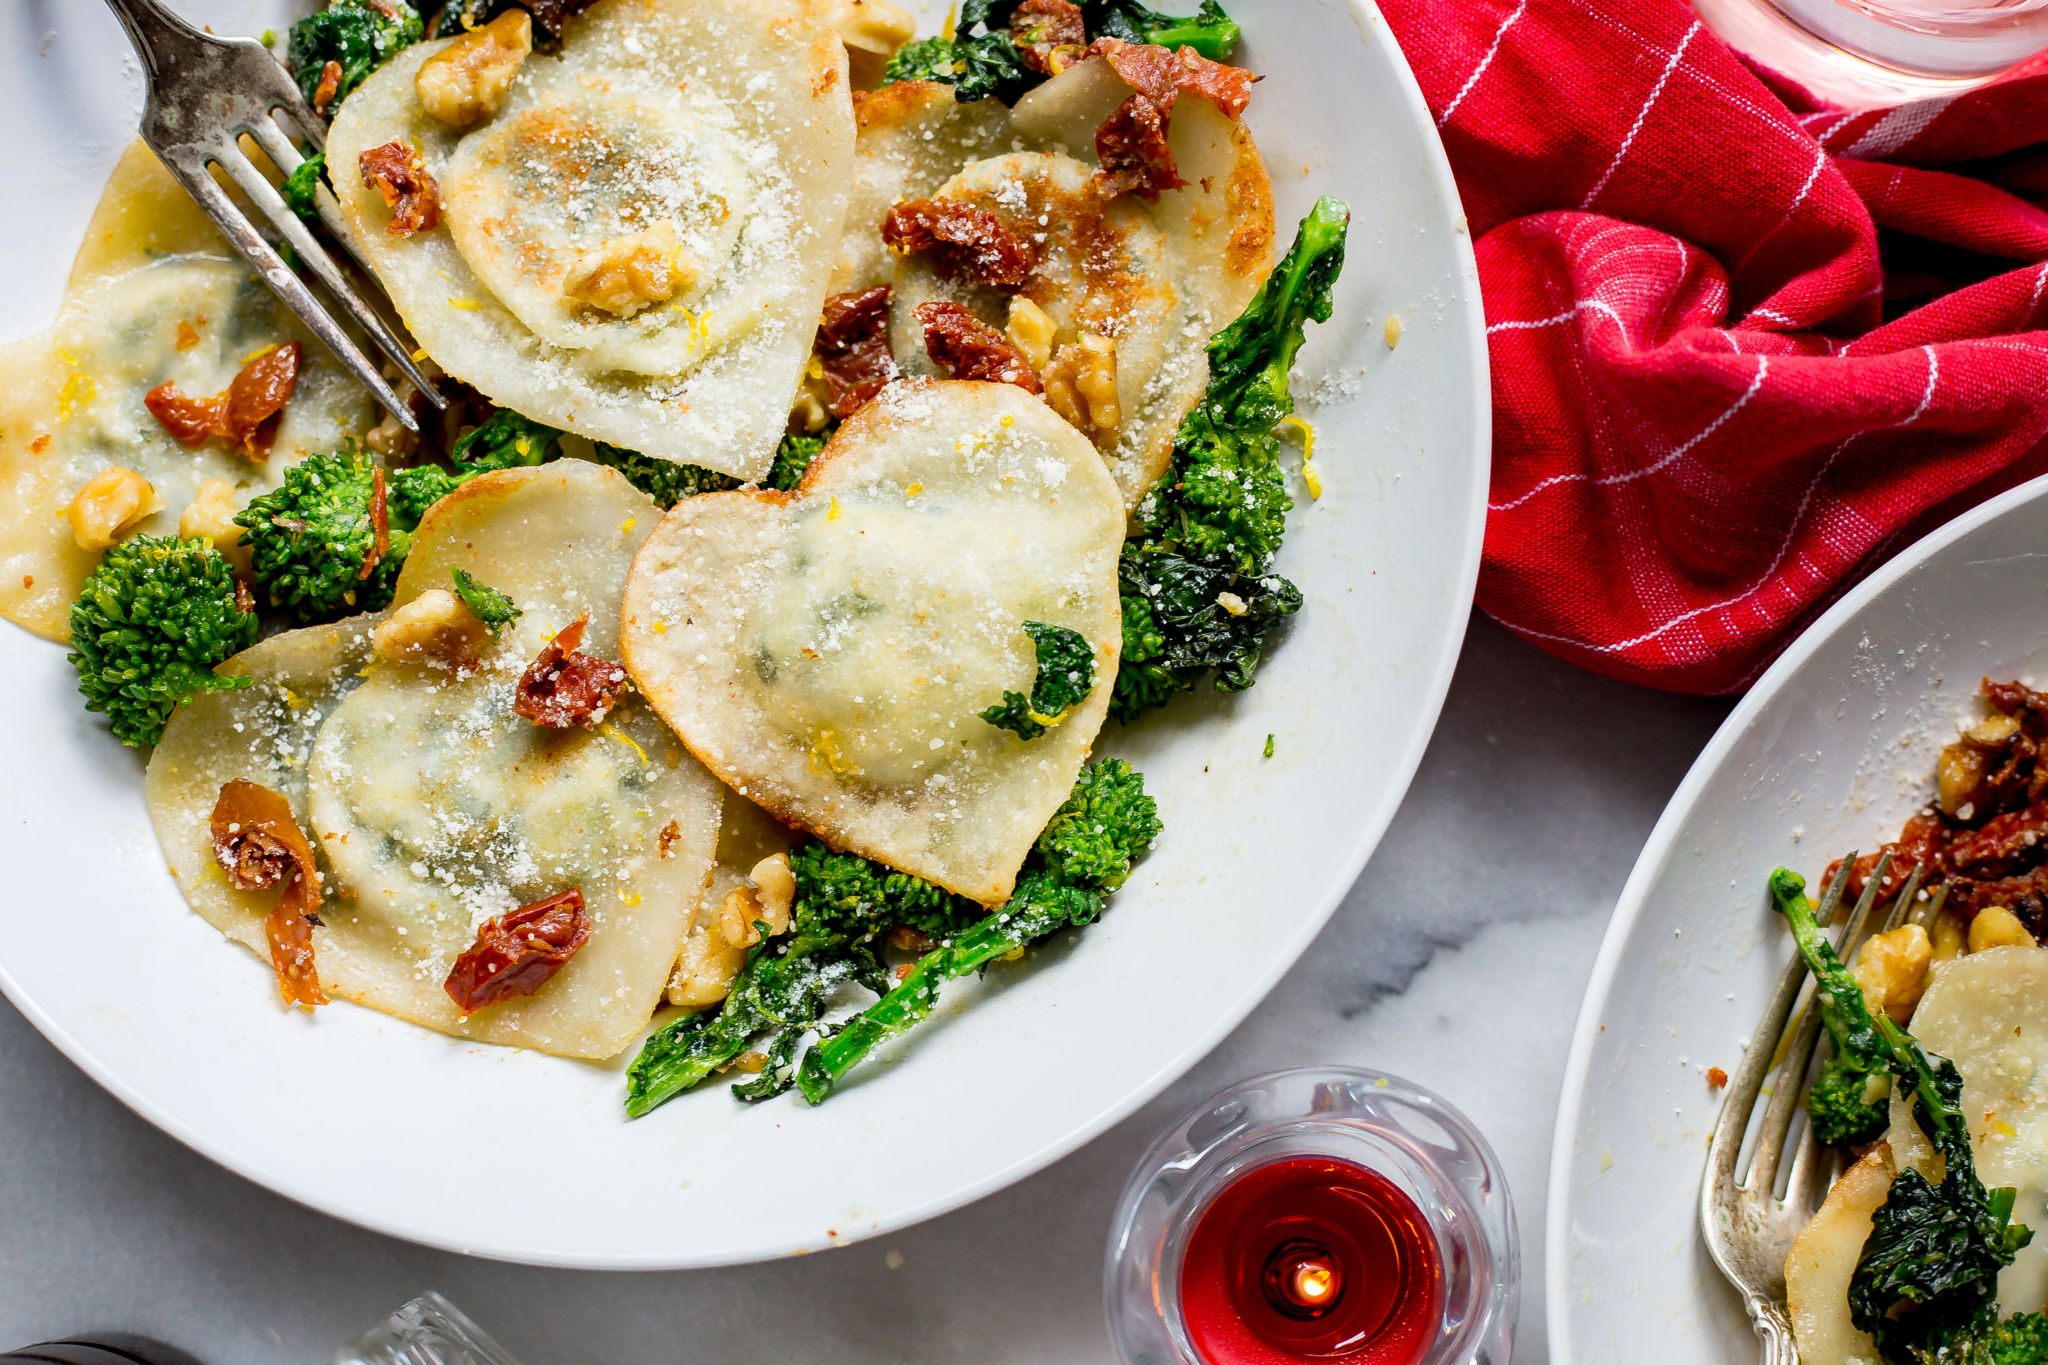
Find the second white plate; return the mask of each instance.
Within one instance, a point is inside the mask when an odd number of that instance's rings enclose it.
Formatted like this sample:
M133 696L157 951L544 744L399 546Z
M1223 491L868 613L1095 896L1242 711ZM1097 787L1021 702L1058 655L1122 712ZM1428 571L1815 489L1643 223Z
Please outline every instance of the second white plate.
M1837 855L1886 843L1931 792L1934 759L1963 717L1975 718L1982 677L2042 679L2048 652L2048 480L2039 478L1980 507L1904 551L1839 601L1769 669L1715 735L1667 807L1629 879L1599 954L1569 1056L1553 1149L1546 1234L1551 1359L1560 1365L1653 1360L1669 1365L1756 1360L1757 1345L1740 1303L1709 1260L1695 1222L1706 1144L1721 1098L1704 1076L1710 1065L1732 1071L1793 949L1765 898L1765 877L1785 865L1815 881Z

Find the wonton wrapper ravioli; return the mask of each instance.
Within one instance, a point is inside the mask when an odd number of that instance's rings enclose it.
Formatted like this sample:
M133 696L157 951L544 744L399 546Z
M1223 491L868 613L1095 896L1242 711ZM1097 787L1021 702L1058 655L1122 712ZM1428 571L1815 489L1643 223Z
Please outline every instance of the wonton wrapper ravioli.
M658 1003L710 870L719 824L719 789L639 700L627 697L597 729L539 727L511 711L519 677L551 635L587 611L584 653L616 658L618 601L631 559L659 516L654 504L613 471L573 460L479 477L440 502L425 519L397 586L395 605L449 582L457 566L510 596L523 611L470 676L457 679L439 667L381 661L320 727L308 777L309 833L333 869L337 905L315 947L329 992L447 1032L569 1056L607 1057L629 1044ZM539 992L461 1015L441 984L484 920L578 886L593 928L589 942Z
M462 133L427 115L414 95L418 69L446 43L409 47L351 95L329 134L332 179L361 249L424 348L448 372L530 417L615 445L749 479L766 475L810 350L842 221L854 135L842 43L799 0L602 0L569 24L559 55L530 57L497 115ZM568 299L563 283L575 268L601 258L606 244L665 225L673 228L691 279L674 297L622 318ZM442 191L442 226L406 239L388 235L389 210L358 174L361 153L397 139L419 149Z
M79 549L64 513L80 487L99 471L118 465L138 472L152 484L165 506L127 533L171 534L201 481L220 478L233 484L240 504L278 485L285 470L306 454L333 450L374 423L368 397L253 274L142 144L136 143L117 164L76 259L59 316L48 332L0 346L0 615L50 639L65 640L71 603L101 554ZM190 397L209 397L224 390L252 353L295 339L303 344L297 382L268 461L256 464L213 439L195 451L176 442L143 406L143 394L168 380Z
M1167 468L1177 426L1207 386L1206 341L1244 309L1270 268L1275 233L1270 182L1249 129L1200 96L1182 95L1172 110L1169 142L1187 187L1163 193L1157 205L1128 194L1106 205L1082 187L1095 167L1094 132L1133 90L1100 58L1091 57L1028 93L1008 112L994 100L958 105L948 85L908 81L856 96L858 131L846 235L835 262L833 292L895 284L891 347L906 373L934 374L912 311L917 302L940 296L963 302L1000 330L1007 322L1005 297L940 281L924 256L895 257L880 245L879 228L890 207L905 198L960 198L994 213L1020 235L1048 248L1052 264L1021 291L1063 324L1058 341L1073 341L1076 324L1118 340L1118 376L1123 415L1117 447L1106 456L1128 507L1133 507Z
M676 505L636 561L624 604L624 657L640 688L702 762L755 803L826 840L990 905L1006 899L1028 847L1069 792L1106 712L1122 639L1115 567L1125 525L1121 501L1093 447L1038 400L1012 385L915 381L893 386L840 427L794 494L746 491L701 495ZM1056 727L1027 743L979 718L1005 691L1030 692L1037 666L1025 620L1069 626L1095 648L1094 688Z
M144 793L167 862L192 909L219 931L269 961L264 922L278 901L279 888L244 892L232 886L213 854L210 818L223 785L234 778L257 783L284 795L302 829L307 828L306 776L316 731L342 698L359 685L371 651L371 632L383 616L367 615L279 634L226 661L217 671L252 679L247 689L202 692L174 712L148 763ZM333 909L334 879L324 878L328 911Z

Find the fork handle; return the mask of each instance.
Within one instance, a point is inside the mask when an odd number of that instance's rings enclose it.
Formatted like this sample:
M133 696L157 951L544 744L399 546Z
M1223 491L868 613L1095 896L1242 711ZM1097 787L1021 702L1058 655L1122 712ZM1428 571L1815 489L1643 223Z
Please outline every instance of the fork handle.
M1746 1306L1762 1349L1761 1365L1798 1365L1798 1356L1792 1331L1783 1307L1765 1298L1753 1295L1748 1297Z

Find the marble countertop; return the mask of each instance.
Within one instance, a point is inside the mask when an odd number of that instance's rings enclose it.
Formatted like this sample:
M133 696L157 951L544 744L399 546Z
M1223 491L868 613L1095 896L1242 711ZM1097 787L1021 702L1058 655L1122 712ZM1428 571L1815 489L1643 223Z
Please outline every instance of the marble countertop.
M397 1242L308 1211L213 1165L134 1116L74 1068L0 1000L0 1349L98 1328L140 1331L180 1345L210 1365L324 1365L336 1348L424 1289L440 1288L529 1365L807 1361L912 1365L1110 1365L1100 1305L1100 1260L1113 1198L1152 1133L1199 1096L1251 1072L1316 1061L1373 1065L1438 1088L1489 1134L1505 1164L1523 1230L1524 1295L1516 1365L1546 1360L1541 1294L1544 1187L1559 1078L1581 991L1614 900L1663 804L1727 710L1727 703L1649 693L1575 671L1475 616L1440 728L1390 833L1327 928L1270 997L1190 1074L1129 1120L1054 1166L977 1204L906 1231L818 1256L709 1272L614 1274L536 1270L478 1261Z

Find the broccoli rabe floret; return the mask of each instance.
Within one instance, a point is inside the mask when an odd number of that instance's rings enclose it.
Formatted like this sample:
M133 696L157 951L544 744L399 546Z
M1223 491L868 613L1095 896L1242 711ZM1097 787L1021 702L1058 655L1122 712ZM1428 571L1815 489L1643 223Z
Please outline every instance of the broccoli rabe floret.
M1804 894L1805 881L1796 874L1780 868L1769 882L1774 907L1788 920L1804 954L1823 965L1813 968L1819 987L1821 1017L1833 1047L1808 1098L1809 1119L1817 1139L1825 1145L1845 1147L1867 1144L1882 1134L1889 1122L1891 1055L1872 1018L1863 995L1815 923L1815 910Z
M287 66L308 103L317 103L326 63L333 61L340 67L338 83L322 111L331 115L348 93L397 52L423 39L424 21L408 0L334 0L323 10L300 20L290 26L286 52Z
M600 442L594 444L596 459L618 470L630 483L666 509L685 498L712 492L729 491L743 486L743 481L699 466L671 462ZM827 435L805 436L786 434L781 440L765 486L783 491L794 490L812 461L826 443Z
M431 505L474 477L501 469L538 466L558 457L561 431L501 407L455 442L448 453L453 469L428 464L394 471L390 477L390 505L393 524L415 529Z
M1896 1086L1908 1096L1911 1115L1941 1158L1944 1178L1937 1185L1912 1165L1899 1170L1873 1220L1847 1291L1852 1322L1873 1336L1881 1354L1894 1365L1922 1365L1951 1358L1944 1346L1994 1322L1997 1275L2031 1239L2031 1230L2011 1222L2015 1190L1987 1190L1976 1173L1959 1072L1951 1061L1930 1055L1884 1013L1870 1014L1860 988L1822 932L1800 876L1780 867L1768 881L1773 905L1784 915L1815 982L1823 1021L1839 1048L1864 1057L1880 1052Z
M1974 1330L1963 1340L1952 1342L1942 1360L1953 1365L2048 1365L2048 1313L2031 1312L2017 1314Z
M1036 648L1036 676L1030 696L1006 690L1000 703L978 713L990 725L1009 730L1025 741L1037 739L1085 697L1093 684L1095 665L1093 649L1081 634L1065 627L1027 620L1022 627Z
M1287 377L1310 320L1326 322L1332 310L1331 292L1343 262L1349 210L1327 196L1303 219L1292 247L1242 314L1207 343L1211 380L1202 400L1180 425L1168 473L1138 505L1135 532L1124 548L1119 567L1125 641L1111 712L1125 722L1189 689L1213 668L1218 689L1238 692L1251 686L1270 630L1301 605L1295 585L1266 572L1281 543L1289 508L1275 427L1294 408Z
M271 602L309 623L329 620L355 611L376 611L388 604L417 519L401 517L392 506L387 486L384 546L379 554L374 501L375 484L381 472L369 453L353 448L331 454L310 456L287 470L281 486L252 500L233 520L246 530L241 542L251 547L254 580Z
M451 570L457 594L471 613L488 628L494 637L524 613L506 594L480 581L459 566Z
M465 476L511 468L537 466L557 458L562 433L557 429L526 417L508 408L500 407L453 443L448 452L450 463Z
M107 714L113 734L128 746L153 746L176 707L201 691L238 689L248 685L247 678L219 676L213 666L256 643L260 622L247 602L239 597L232 568L208 542L170 537L138 536L112 548L85 582L70 612L71 661L88 710Z
M1084 769L1071 794L1038 838L1008 902L922 957L902 983L807 1052L797 1070L797 1084L811 1104L822 1103L848 1073L880 1045L931 1015L943 986L1063 929L1091 923L1162 829L1154 800L1145 793L1142 776L1121 759L1106 759Z
M287 207L309 227L318 227L321 223L317 203L317 190L325 169L325 152L316 152L304 160L279 186L279 192Z
M1150 43L1177 50L1180 46L1192 46L1201 55L1215 61L1227 61L1233 54L1242 32L1215 0L1203 0L1196 15L1183 18L1161 14L1131 0L1079 0L1088 34L1092 38L1111 37L1133 42Z

